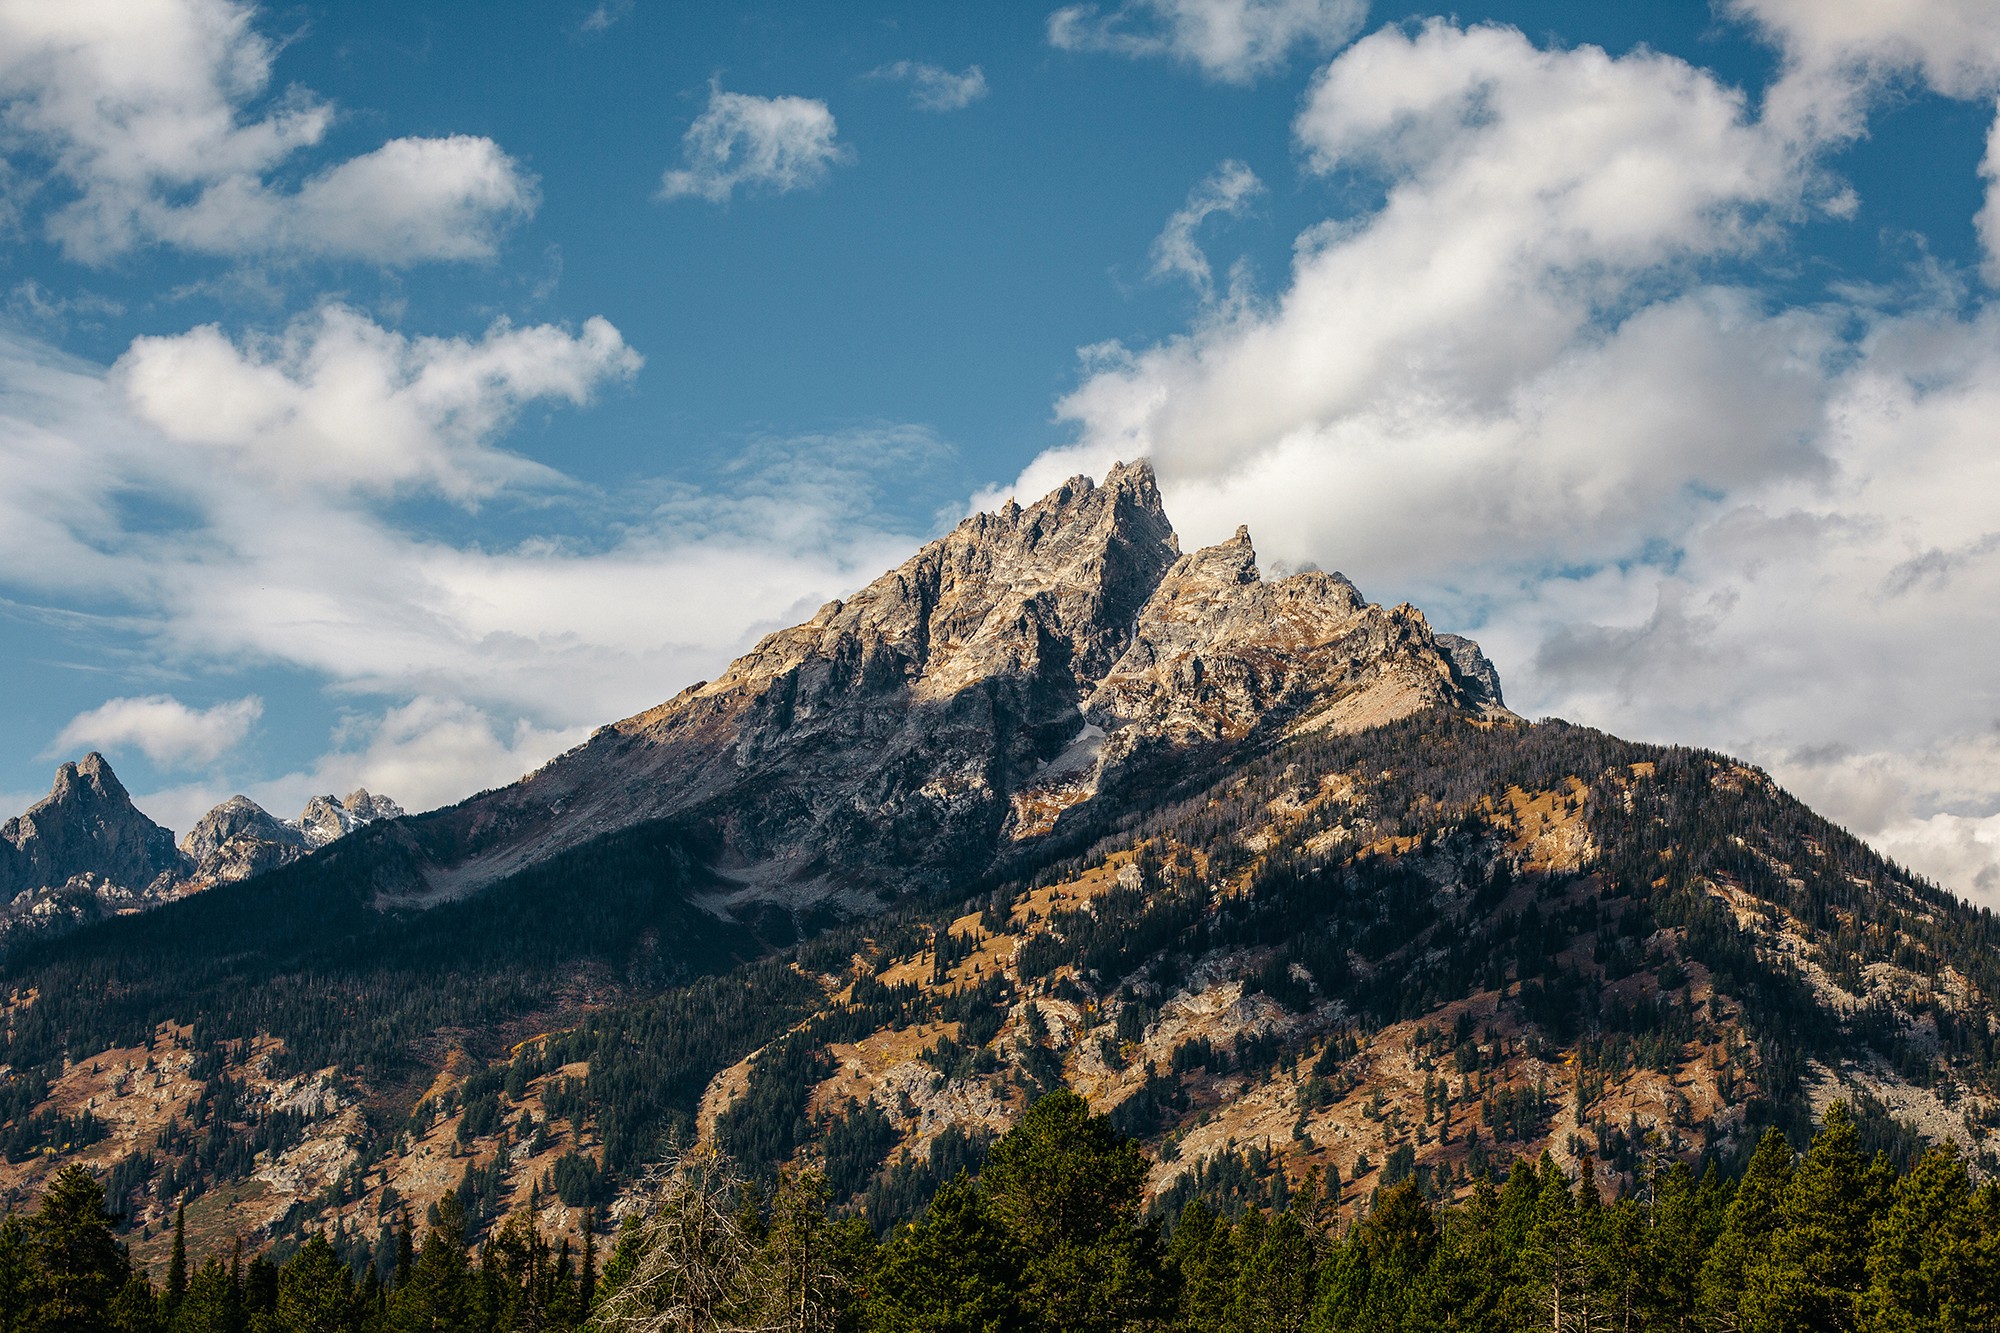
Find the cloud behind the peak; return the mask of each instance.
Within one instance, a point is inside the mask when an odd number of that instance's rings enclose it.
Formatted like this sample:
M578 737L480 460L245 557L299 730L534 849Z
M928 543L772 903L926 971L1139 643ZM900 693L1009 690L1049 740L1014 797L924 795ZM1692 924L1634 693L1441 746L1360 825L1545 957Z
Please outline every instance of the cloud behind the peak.
M1229 83L1246 84L1281 67L1299 48L1315 54L1335 48L1359 32L1367 12L1366 0L1124 0L1116 5L1072 4L1052 12L1046 24L1050 45L1069 51L1110 53L1134 58L1163 57L1194 66L1210 79Z
M683 136L680 166L666 170L659 193L665 199L692 197L723 204L740 189L783 193L823 183L832 166L851 157L850 149L838 141L836 121L825 102L797 96L766 97L730 92L713 85L707 105Z
M1440 627L1474 632L1501 668L1511 704L1644 738L1714 745L1746 756L1898 858L2000 906L2000 788L1990 663L2000 655L2000 473L1989 426L2000 414L2000 309L1918 291L1894 314L1838 298L1795 308L1743 275L1822 204L1824 143L1708 72L1664 54L1538 47L1514 29L1437 24L1376 32L1343 51L1316 79L1293 128L1309 170L1337 183L1374 181L1380 202L1302 233L1281 291L1205 310L1186 332L1145 346L1089 348L1080 385L1059 404L1078 439L1038 460L1016 484L1021 494L1119 457L1150 456L1186 540L1215 541L1245 520L1272 560L1343 569L1374 597L1417 600Z

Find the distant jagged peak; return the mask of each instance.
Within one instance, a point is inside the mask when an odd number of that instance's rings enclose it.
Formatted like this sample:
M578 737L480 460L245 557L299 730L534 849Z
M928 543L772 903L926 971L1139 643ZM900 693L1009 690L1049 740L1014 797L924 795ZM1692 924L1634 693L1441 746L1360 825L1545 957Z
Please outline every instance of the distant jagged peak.
M308 848L317 849L365 825L381 819L401 817L405 812L391 799L371 795L365 788L358 788L343 800L329 794L310 798L298 818L288 822L299 834Z
M90 800L115 805L131 805L129 794L114 772L108 760L98 751L89 751L78 761L61 763L57 768L49 796L30 810L30 814L48 807L81 800Z
M64 761L56 770L49 795L20 816L9 819L0 829L0 836L19 845L24 839L50 834L66 823L111 821L104 827L113 829L129 819L141 822L147 830L158 828L133 806L129 793L117 777L108 760L100 753L92 750L76 762Z
M49 796L0 826L0 903L32 904L33 897L77 880L103 886L106 892L120 894L148 893L171 884L186 867L170 832L138 811L104 755L94 751L58 767ZM0 930L12 919L0 912Z
M180 841L180 850L198 863L206 862L233 843L251 840L304 847L298 830L278 820L251 798L238 793L208 811Z
M373 795L365 788L357 788L340 802L345 810L365 822L382 819L402 817L407 813L399 804L387 797Z

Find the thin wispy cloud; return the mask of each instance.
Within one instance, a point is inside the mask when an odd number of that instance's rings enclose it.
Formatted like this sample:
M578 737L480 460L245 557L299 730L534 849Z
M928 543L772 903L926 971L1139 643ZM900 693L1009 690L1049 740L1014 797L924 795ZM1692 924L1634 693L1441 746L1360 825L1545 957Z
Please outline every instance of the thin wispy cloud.
M912 103L922 110L940 112L960 110L987 96L989 89L986 77L980 66L975 64L958 73L932 64L903 60L871 70L868 78L908 84Z
M935 466L945 446L922 428L885 424L817 438L753 440L717 487L633 483L635 499L586 524L588 541L448 542L414 527L398 501L414 491L454 499L587 495L576 480L507 452L498 439L522 407L583 403L637 365L613 327L500 326L475 339L413 339L386 331L345 307L329 307L269 341L229 339L213 328L139 343L112 369L61 356L20 334L0 332L0 562L11 590L119 609L115 636L140 643L146 659L183 674L271 665L308 673L355 702L355 717L313 766L263 783L193 784L144 807L161 819L190 818L238 788L279 809L317 792L366 784L417 809L512 779L604 722L655 703L664 688L712 674L750 643L900 560L928 523L878 519L885 486ZM255 715L221 706L202 712L162 697L116 700L65 727L60 747L127 745L170 769L222 758ZM173 508L178 521L162 530L122 503L136 493Z
M631 15L635 7L634 0L602 0L582 20L580 28L583 33L594 36L606 32Z
M707 106L682 137L681 165L664 172L659 195L666 199L692 197L722 204L741 189L781 193L821 185L834 165L851 159L851 151L838 141L836 121L825 102L797 96L763 97L726 91L712 85Z
M1216 216L1241 216L1265 186L1244 162L1227 160L1190 192L1186 204L1172 215L1152 246L1152 276L1159 278L1178 276L1190 282L1205 300L1213 296L1214 284L1210 263L1196 236L1203 223Z

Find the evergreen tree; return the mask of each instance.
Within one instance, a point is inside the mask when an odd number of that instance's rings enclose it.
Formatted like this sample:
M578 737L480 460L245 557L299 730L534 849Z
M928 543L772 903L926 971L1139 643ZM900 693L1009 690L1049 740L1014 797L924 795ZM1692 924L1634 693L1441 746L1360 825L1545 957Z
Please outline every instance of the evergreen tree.
M1113 1129L1108 1117L1092 1115L1082 1096L1060 1088L1032 1104L1018 1123L992 1146L980 1183L1016 1254L1029 1326L1072 1333L1091 1333L1140 1327L1166 1313L1162 1253L1155 1227L1140 1222L1139 1207L1147 1166L1136 1144Z
M163 1311L170 1319L187 1293L188 1277L186 1242L186 1204L184 1199L177 1205L166 1285L163 1297Z
M26 1237L34 1271L21 1329L26 1333L99 1333L110 1328L109 1307L131 1271L125 1250L115 1237L102 1188L88 1169L73 1163L58 1171L46 1190L39 1209L27 1225Z
M1741 1313L1747 1271L1761 1264L1777 1227L1793 1171L1793 1152L1782 1133L1773 1127L1760 1139L1744 1176L1725 1210L1722 1228L1701 1273L1701 1306L1711 1323L1728 1333L1747 1328Z
M1242 1256L1236 1304L1236 1327L1243 1333L1301 1333L1313 1305L1317 1258L1314 1237L1309 1235L1298 1210L1289 1207L1260 1228L1261 1234L1254 1250L1246 1249Z
M1948 1333L2000 1327L2000 1244L1983 1223L1963 1157L1955 1145L1949 1143L1929 1151L1895 1189L1893 1202L1878 1224L1868 1262L1869 1285L1862 1302L1866 1327L1874 1333Z
M1859 1134L1843 1102L1830 1106L1821 1129L1785 1189L1778 1226L1761 1261L1746 1266L1740 1317L1745 1333L1839 1333L1858 1328L1860 1296L1868 1284L1866 1266L1879 1185L1861 1154Z
M17 1333L25 1321L28 1309L34 1297L35 1263L24 1219L11 1213L0 1221L0 1333Z
M1235 1275L1238 1267L1233 1250L1232 1227L1198 1198L1184 1206L1172 1234L1166 1257L1177 1295L1177 1328L1193 1333L1223 1327L1235 1296Z
M900 1229L883 1249L871 1281L861 1323L871 1333L1004 1333L1025 1326L1017 1295L1021 1276L1011 1261L1007 1240L986 1205L980 1189L964 1171L940 1187L919 1220Z
M286 1333L350 1333L355 1328L357 1311L353 1275L323 1236L314 1235L283 1265L278 1278L276 1309L279 1327Z
M1314 1333L1345 1333L1350 1330L1392 1330L1405 1325L1410 1312L1428 1304L1427 1274L1439 1241L1435 1215L1414 1179L1407 1179L1380 1192L1367 1216L1353 1228L1329 1261L1329 1273L1307 1326Z
M134 1270L113 1299L107 1313L110 1326L117 1333L165 1333L167 1326L149 1278L144 1272Z
M212 1253L190 1279L187 1292L177 1309L170 1324L171 1333L245 1333L246 1327L239 1288L218 1256Z
M786 1168L780 1172L763 1241L750 1280L759 1317L759 1327L796 1333L816 1333L833 1328L852 1277L827 1214L832 1194L824 1176L818 1170Z
M437 1221L427 1233L405 1280L394 1292L389 1303L390 1327L397 1333L458 1333L467 1328L474 1308L473 1274L467 1256L464 1211L455 1193L447 1193L439 1200Z

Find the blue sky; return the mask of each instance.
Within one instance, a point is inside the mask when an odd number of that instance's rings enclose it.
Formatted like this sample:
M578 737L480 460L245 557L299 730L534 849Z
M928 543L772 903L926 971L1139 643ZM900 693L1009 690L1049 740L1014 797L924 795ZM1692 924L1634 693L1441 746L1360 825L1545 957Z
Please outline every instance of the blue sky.
M236 790L289 814L311 793L365 785L422 808L513 778L606 721L654 703L886 566L968 510L1140 452L1153 456L1184 541L1215 540L1248 521L1268 567L1316 561L1487 644L1517 709L1740 752L1886 849L1971 894L2000 903L2000 463L1989 422L2000 419L2000 206L1990 208L2000 17L1978 0L1493 5L1437 12L1349 0L1144 0L1086 6L575 3L252 5L232 0L0 0L0 791L8 814L37 797L58 759L101 747L150 812L176 829Z

